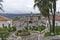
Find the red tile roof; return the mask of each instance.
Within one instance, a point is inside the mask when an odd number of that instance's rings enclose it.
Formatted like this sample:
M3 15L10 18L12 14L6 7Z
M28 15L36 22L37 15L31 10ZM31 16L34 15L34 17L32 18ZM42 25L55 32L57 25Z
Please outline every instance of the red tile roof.
M55 19L59 21L60 21L60 16L56 16L56 18Z
M0 16L0 21L7 21L12 19L2 16Z
M13 21L13 24L15 24L19 23L19 21Z
M55 17L55 20L60 21L60 15L58 16L57 14ZM44 18L42 19L48 20L47 16L46 18ZM50 17L51 19L53 18L51 17Z

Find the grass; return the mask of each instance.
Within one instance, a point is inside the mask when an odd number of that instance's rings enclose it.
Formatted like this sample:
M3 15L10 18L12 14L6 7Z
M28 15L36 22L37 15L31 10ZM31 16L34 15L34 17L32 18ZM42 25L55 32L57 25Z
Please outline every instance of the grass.
M56 26L55 28L56 32L55 30L55 35L60 35L60 26ZM51 36L50 33L51 32L47 32L46 34L45 32L45 36Z

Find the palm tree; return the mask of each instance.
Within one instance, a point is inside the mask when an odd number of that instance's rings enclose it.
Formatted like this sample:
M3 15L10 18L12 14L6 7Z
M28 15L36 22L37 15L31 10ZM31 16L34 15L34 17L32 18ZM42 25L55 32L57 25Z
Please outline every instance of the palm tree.
M0 10L4 12L2 3L1 2L3 2L3 0L0 0L0 2L0 7L1 5Z
M54 12L53 17L53 32L55 36L55 19L56 7L56 0L54 0L53 3L53 8Z
M50 27L50 33L51 31L51 24L50 17L50 13L48 12L51 12L52 13L53 19L52 18L53 22L52 20L53 26L52 31L54 34L55 30L54 32L55 28L55 18L56 6L56 0L34 0L35 2L34 7L34 9L36 5L39 9L39 10L44 17L48 17L48 19ZM54 9L54 13L53 11ZM52 9L53 9L53 10L52 11Z
M36 5L39 9L39 10L44 17L48 17L49 23L51 28L51 24L49 14L50 16L49 11L49 5L48 7L49 3L49 0L35 0L34 9Z

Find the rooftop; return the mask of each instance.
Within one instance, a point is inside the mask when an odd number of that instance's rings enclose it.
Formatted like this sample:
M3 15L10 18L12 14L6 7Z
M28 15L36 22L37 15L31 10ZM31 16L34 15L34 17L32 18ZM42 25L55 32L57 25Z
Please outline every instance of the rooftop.
M0 16L0 21L7 21L12 19L2 16Z

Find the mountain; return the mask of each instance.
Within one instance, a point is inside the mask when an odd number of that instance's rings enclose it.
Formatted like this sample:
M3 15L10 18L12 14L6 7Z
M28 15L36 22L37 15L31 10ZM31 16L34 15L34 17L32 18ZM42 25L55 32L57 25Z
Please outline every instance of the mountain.
M8 14L4 13L6 14L1 13L0 16L10 17L9 18L20 16L18 17L23 16L31 16L31 14ZM32 14L35 16L40 15L38 14Z

